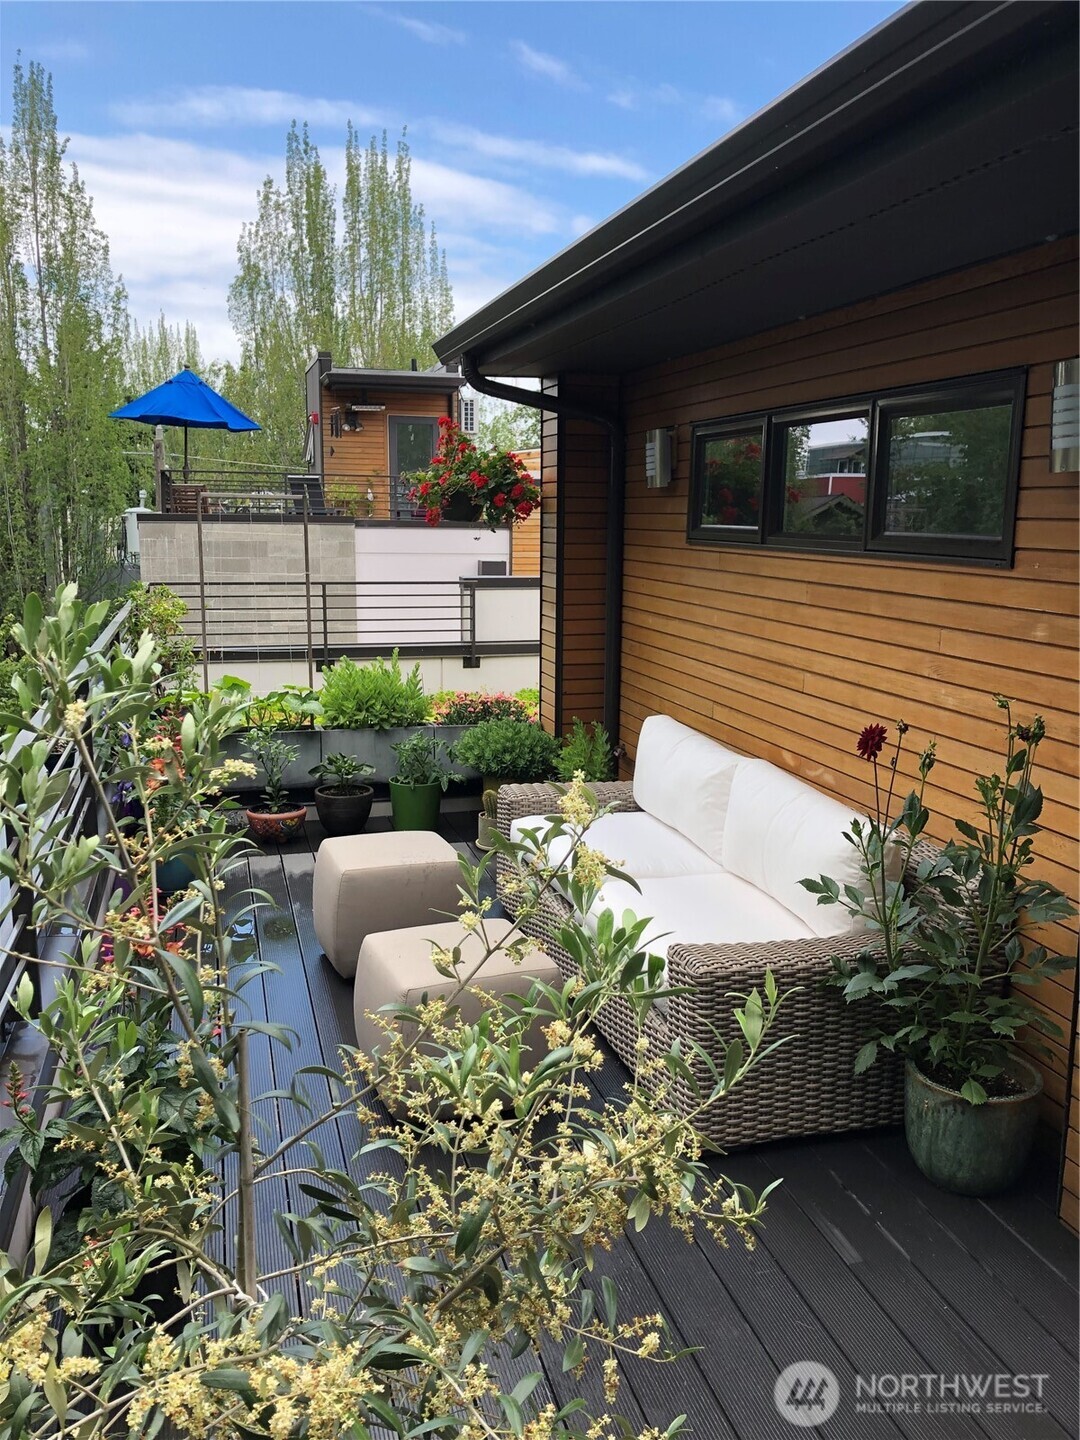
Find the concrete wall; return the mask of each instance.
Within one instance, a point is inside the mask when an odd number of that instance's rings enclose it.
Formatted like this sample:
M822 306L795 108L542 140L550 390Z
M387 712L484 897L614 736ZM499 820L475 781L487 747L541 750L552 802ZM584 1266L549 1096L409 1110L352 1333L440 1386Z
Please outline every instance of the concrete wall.
M202 527L203 557L207 595L208 638L212 646L304 644L306 632L306 595L304 583L304 527L299 518L288 516L255 516L248 518L205 517ZM188 602L191 633L198 635L199 526L195 517L151 514L140 516L141 577L145 583L168 583ZM317 587L321 581L355 583L354 527L351 521L311 519L308 534L312 583ZM347 610L331 610L330 639L346 644L356 640L355 617ZM312 600L321 625L319 591Z
M539 659L536 655L482 657L479 668L466 669L460 659L452 657L426 657L420 660L425 691L430 694L444 689L494 692L503 691L513 692L526 687L538 687ZM237 660L224 664L210 664L209 677L212 684L226 674L237 676L250 682L257 693L264 694L285 684L307 685L307 669L305 661L258 662ZM317 669L313 680L317 689L321 683L321 674ZM412 660L402 660L403 668L411 669Z

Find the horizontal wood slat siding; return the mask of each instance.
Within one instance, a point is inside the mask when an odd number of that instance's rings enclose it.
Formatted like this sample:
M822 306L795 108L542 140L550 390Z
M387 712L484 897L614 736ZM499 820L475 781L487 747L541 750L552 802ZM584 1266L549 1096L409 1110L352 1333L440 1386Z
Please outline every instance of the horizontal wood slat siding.
M854 755L854 735L868 720L909 721L913 752L935 734L940 758L929 797L936 840L949 838L952 818L974 811L974 775L994 764L1003 740L996 692L1045 715L1050 736L1040 754L1046 802L1039 871L1077 898L1077 775L1077 475L1051 475L1048 465L1052 362L1076 354L1076 240L1069 239L693 357L671 361L625 378L622 399L628 451L621 737L632 753L643 718L661 710L745 752L764 757L864 809L871 801L868 768ZM691 423L772 407L800 404L1015 366L1029 367L1015 563L1011 570L689 546L685 538ZM676 426L676 483L667 491L646 491L643 468L645 431L658 426ZM1045 1116L1060 1128L1069 1107L1067 1033L1045 1063ZM1036 999L1067 1032L1071 1024L1073 976L1042 987ZM1073 1101L1063 1214L1077 1216L1077 1104ZM587 644L602 646L602 632L566 635L567 652L588 667ZM1073 927L1055 927L1047 940L1071 953L1076 945ZM900 766L906 779L914 774L911 755Z
M514 526L511 533L511 559L510 570L512 575L534 577L540 575L541 514L538 509L526 520ZM542 479L541 450L518 451L530 475Z
M376 504L372 518L389 518L389 494L385 479L390 472L388 419L393 416L456 416L457 392L449 390L444 394L406 390L323 390L320 418L323 442L324 482L344 487L355 487L361 496L366 492L366 477L373 477L379 482L371 485ZM364 429L333 437L331 430L331 413L338 408L344 416L346 406L353 403L384 405L386 410L365 412L359 416Z
M606 432L597 425L544 412L542 439L542 467L541 713L544 723L558 734L568 729L576 716L590 723L603 718L607 491L610 453ZM556 382L546 382L544 388L585 407L614 410L617 392L612 382L599 377L562 377Z

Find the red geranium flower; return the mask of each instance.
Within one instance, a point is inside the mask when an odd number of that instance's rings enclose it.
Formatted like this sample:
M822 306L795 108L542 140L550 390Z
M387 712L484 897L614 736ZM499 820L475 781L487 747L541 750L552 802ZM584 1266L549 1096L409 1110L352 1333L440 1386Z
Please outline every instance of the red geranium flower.
M515 513L522 518L527 518L532 512L534 507L529 501L523 501L515 507Z
M887 736L887 728L883 725L876 723L865 727L859 735L856 748L859 755L867 761L873 761L880 755Z
M487 484L487 477L484 475L474 471L471 477L474 485L477 489L482 488Z
M493 498L493 503L496 507L501 508L505 506L507 496L502 492L498 492Z
M518 500L525 494L525 488L520 482L512 487L510 494L512 499Z
M420 485L418 492L420 497L425 497L429 494L431 486L429 482L425 482Z
M426 511L425 518L425 523L431 526L435 526L440 523L442 516L441 510L437 508L431 508Z

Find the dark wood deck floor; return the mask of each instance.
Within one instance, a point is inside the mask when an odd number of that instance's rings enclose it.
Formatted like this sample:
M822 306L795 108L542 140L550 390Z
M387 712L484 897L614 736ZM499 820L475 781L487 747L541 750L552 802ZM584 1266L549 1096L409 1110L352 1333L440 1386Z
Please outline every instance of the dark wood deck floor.
M636 1428L665 1424L685 1412L693 1435L708 1440L789 1440L798 1430L775 1406L773 1385L788 1364L810 1360L828 1367L838 1378L842 1401L833 1416L810 1432L831 1440L976 1437L1014 1440L1066 1440L1077 1435L1077 1246L1054 1214L1053 1164L1037 1163L1022 1189L992 1201L972 1201L940 1193L917 1174L898 1131L768 1145L726 1157L723 1169L756 1189L781 1176L757 1250L722 1249L705 1235L690 1245L658 1223L627 1237L602 1264L619 1285L620 1311L665 1313L679 1341L698 1350L670 1367L635 1362L627 1368L619 1407ZM258 953L281 968L244 991L252 1007L296 1031L292 1050L260 1040L253 1053L255 1091L288 1091L293 1073L303 1065L334 1065L339 1043L352 1043L351 990L322 957L312 924L310 888L321 829L313 822L304 840L250 860L251 883L269 893L274 905L256 918ZM1044 1375L1040 1412L947 1410L965 1390L946 1389L944 1401L909 1395L904 1409L875 1414L856 1408L856 1379L877 1376L892 1401L891 1377L956 1376ZM304 1211L303 1197L278 1177L265 1188L259 1259L264 1273L288 1266L288 1254L270 1217L272 1209ZM329 1160L354 1170L361 1132L354 1118L326 1124L318 1139ZM549 1356L541 1356L549 1395L564 1403L578 1393L601 1410L595 1376L580 1385ZM280 1097L260 1102L267 1148L306 1116ZM475 817L450 814L442 823L447 838L467 849ZM617 1094L626 1074L612 1057L597 1080L603 1093ZM518 1376L538 1366L526 1356L510 1367ZM316 1106L326 1081L306 1084Z

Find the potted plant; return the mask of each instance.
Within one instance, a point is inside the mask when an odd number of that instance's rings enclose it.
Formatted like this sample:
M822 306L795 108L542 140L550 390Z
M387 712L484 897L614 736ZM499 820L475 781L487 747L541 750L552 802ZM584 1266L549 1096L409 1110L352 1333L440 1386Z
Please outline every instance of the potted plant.
M443 416L439 421L439 444L429 468L406 477L411 483L409 499L425 510L426 523L437 526L444 519L483 524L494 530L500 526L509 526L527 519L540 503L540 488L516 453L492 447L479 450L451 419Z
M1021 1175L1033 1141L1042 1081L1037 1069L1016 1053L1014 1042L1023 1030L1028 1048L1045 1049L1033 1036L1061 1032L1014 987L1034 985L1074 963L1031 941L1030 928L1076 913L1066 897L1052 885L1028 877L1044 797L1031 778L1036 751L1046 732L1043 719L1014 725L1008 700L997 698L1008 723L1003 771L976 779L979 805L977 821L956 820L958 837L918 865L918 884L906 891L899 877L912 854L930 819L923 793L936 756L933 742L923 751L918 764L919 783L893 820L890 816L906 725L901 722L885 788L877 763L888 734L884 725L869 725L859 737L858 752L874 766L875 814L869 822L853 821L848 835L860 853L866 888L838 884L827 877L801 882L824 904L840 904L878 935L880 942L857 961L836 962L835 978L848 1001L874 1005L874 1027L856 1062L857 1072L870 1067L883 1051L905 1057L905 1131L913 1158L926 1176L943 1188L970 1195L992 1194L1011 1185Z
M456 762L472 766L483 775L483 790L497 789L500 784L508 782L526 783L549 779L553 773L560 747L558 740L530 721L502 718L484 721L465 732L454 748L453 757Z
M370 814L374 793L372 786L361 783L363 778L371 774L374 767L360 761L354 756L339 752L329 754L325 760L311 769L312 776L324 782L315 788L315 804L319 819L327 834L333 836L355 834L362 830Z
M497 829L498 787L484 790L481 799L481 807L477 821L477 848L482 851L488 851L494 848L493 834Z
M375 780L387 780L393 768L393 743L407 738L427 722L428 706L419 663L404 673L396 649L388 660L378 656L363 667L345 656L324 671L320 694L324 726L323 739L327 750L346 748L371 767Z
M306 817L306 807L292 805L284 783L285 770L297 757L297 749L272 730L260 726L248 734L248 754L265 776L262 804L245 812L253 835L259 840L281 843L293 838L302 830Z
M447 768L447 754L445 745L426 734L420 733L393 745L396 756L396 767L389 784L393 821L395 830L432 830L437 828L441 795L458 776Z
M614 767L614 758L607 731L598 723L594 723L591 730L576 716L573 721L571 733L564 738L561 751L556 758L555 771L559 779L568 782L579 772L586 782L592 784L611 780Z

